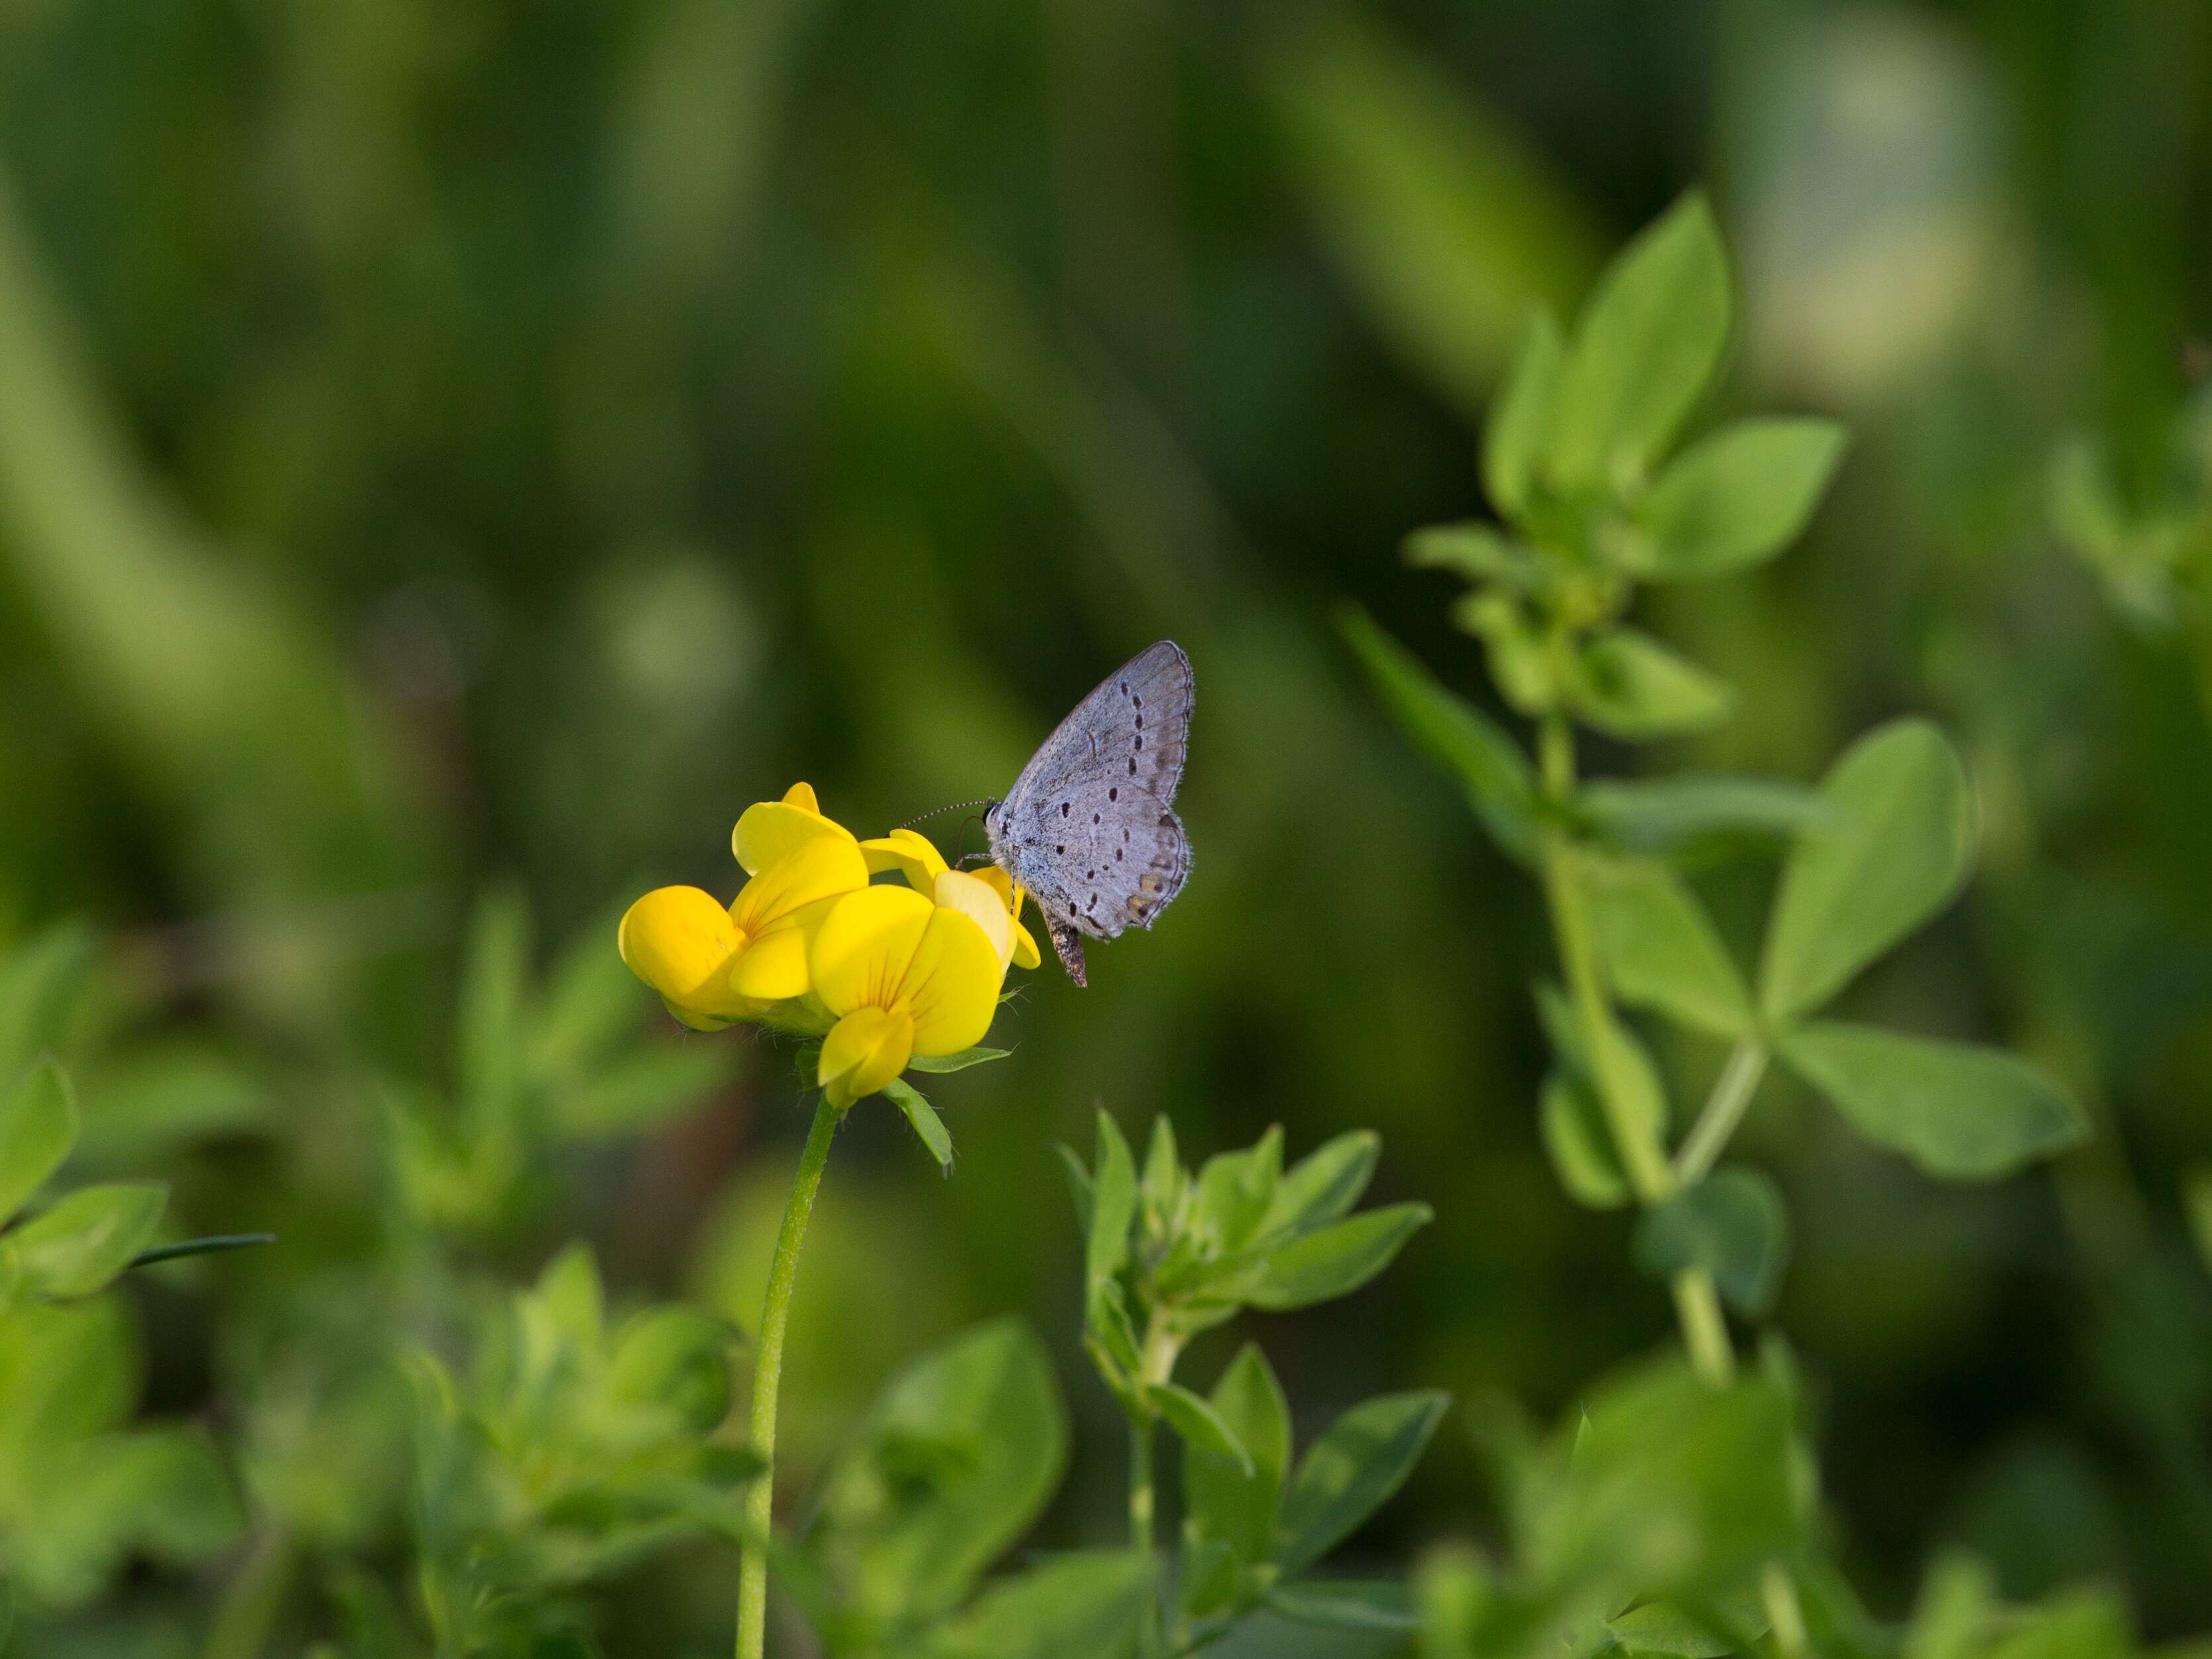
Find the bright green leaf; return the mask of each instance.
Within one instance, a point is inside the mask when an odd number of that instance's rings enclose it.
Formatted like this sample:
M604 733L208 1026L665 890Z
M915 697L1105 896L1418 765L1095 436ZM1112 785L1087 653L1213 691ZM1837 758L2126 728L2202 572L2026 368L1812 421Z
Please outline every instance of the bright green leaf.
M1523 589L1535 586L1541 579L1541 565L1532 550L1510 538L1494 526L1472 521L1426 526L1407 536L1403 547L1405 561L1414 568L1450 571L1474 586L1497 582Z
M75 1102L67 1077L55 1062L47 1061L34 1066L10 1085L0 1085L0 1224L4 1224L62 1164L77 1139L77 1120Z
M1741 1643L1717 1629L1715 1626L1674 1602L1650 1601L1611 1620L1607 1627L1619 1649L1626 1654L1658 1656L1660 1659L1717 1659L1745 1650Z
M520 1105L529 1036L528 1012L530 933L528 911L518 891L501 888L479 900L472 917L468 956L461 984L458 1043L462 1095L471 1117L482 1130L504 1124Z
M1146 1400L1190 1449L1227 1460L1248 1474L1254 1471L1253 1460L1235 1433L1206 1399L1176 1383L1149 1384L1144 1394Z
M133 1256L150 1241L167 1203L167 1188L157 1183L130 1182L88 1187L68 1195L45 1212L9 1234L0 1246L9 1253L18 1273L18 1294L39 1298L62 1299L88 1296L103 1288L128 1267Z
M994 1583L975 1605L923 1649L927 1659L1069 1659L1069 1656L1116 1655L1129 1652L1137 1638L1139 1617L1152 1585L1148 1564L1135 1554L1116 1552L1085 1552L1059 1556Z
M1687 195L1632 242L1606 270L1580 319L1559 383L1550 453L1562 483L1617 486L1643 478L1714 375L1730 327L1732 306L1725 254L1710 209L1702 194Z
M1376 1581L1309 1581L1272 1588L1262 1599L1268 1609L1293 1622L1337 1629L1385 1632L1404 1632L1417 1629L1421 1622L1414 1612L1411 1590L1405 1584Z
M1193 1525L1200 1536L1224 1540L1238 1560L1255 1565L1271 1554L1275 1519L1291 1456L1291 1426L1287 1404L1273 1372L1256 1345L1246 1344L1223 1374L1210 1396L1212 1408L1247 1455L1243 1462L1194 1449L1184 1462L1184 1495Z
M949 1171L954 1160L951 1139L938 1114L923 1096L901 1079L893 1079L882 1091L896 1104L929 1153L945 1170Z
M1638 520L1646 537L1632 573L1648 580L1694 579L1720 575L1756 564L1778 554L1802 533L1829 483L1844 447L1844 430L1834 422L1808 418L1764 418L1739 421L1701 440L1667 468L1638 509Z
M1592 908L1612 987L1624 1003L1655 1010L1688 1027L1726 1038L1740 1035L1753 1024L1750 994L1738 969L1696 897L1672 872L1652 861L1593 865Z
M928 1073L951 1073L978 1065L1006 1058L1012 1054L1012 1050L983 1046L975 1046L950 1054L937 1056L912 1055L908 1061L908 1070Z
M1517 712L1532 716L1553 708L1559 696L1552 652L1534 613L1519 597L1504 589L1495 587L1466 594L1452 605L1449 614L1455 625L1484 643L1487 667L1504 699Z
M1264 1237L1307 1231L1345 1215L1353 1207L1369 1183L1380 1155L1380 1138L1371 1131L1352 1131L1336 1137L1313 1152L1282 1176L1259 1232Z
M1048 1359L1035 1336L1017 1320L997 1320L974 1328L908 1366L884 1389L823 1484L819 1552L836 1578L860 1602L856 1610L889 1619L935 1619L959 1604L988 1565L1031 1524L1058 1482L1066 1448L1066 1420Z
M1818 793L1802 786L1778 780L1710 775L1598 781L1583 787L1576 805L1595 839L1613 849L1632 854L1674 854L1710 846L1786 836L1827 822L1828 811Z
M1339 612L1339 627L1367 669L1386 706L1408 737L1460 782L1479 818L1504 851L1525 860L1534 854L1536 793L1534 774L1525 753L1487 715L1439 684L1422 664L1361 611L1346 607Z
M1554 1067L1545 1080L1540 1100L1540 1134L1556 1174L1571 1197L1590 1208L1617 1208L1627 1203L1632 1193L1601 1107L1589 1079L1579 1072L1563 1066Z
M1334 1422L1303 1458L1284 1505L1278 1561L1285 1577L1303 1571L1347 1537L1397 1491L1410 1474L1444 1413L1449 1401L1441 1393L1422 1392L1382 1396L1354 1407Z
M1554 321L1540 313L1530 320L1508 381L1492 404L1484 427L1481 465L1484 488L1494 508L1501 514L1518 519L1526 512L1553 426L1559 386L1565 362L1565 344Z
M646 1310L625 1321L614 1336L605 1385L607 1400L617 1407L646 1408L671 1414L677 1423L694 1432L703 1433L717 1425L727 1413L730 1398L729 1355L733 1334L725 1323L680 1307L663 1306Z
M1768 1018L1779 1023L1810 1012L1832 998L1863 969L1934 914L1954 895L1968 872L1973 830L1972 799L1965 772L1949 743L1933 725L1905 719L1881 727L1853 745L1833 767L1820 789L1829 820L1800 834L1785 866L1767 936L1761 972L1760 1004Z
M1114 1120L1102 1109L1097 1114L1097 1161L1091 1189L1091 1217L1086 1246L1086 1270L1089 1282L1094 1285L1117 1274L1128 1257L1130 1225L1134 1218L1139 1194L1135 1170L1128 1145Z
M1685 1270L1700 1270L1711 1275L1730 1304L1754 1317L1765 1312L1780 1280L1789 1250L1789 1218L1780 1193L1766 1176L1747 1169L1730 1168L1716 1171L1639 1218L1632 1250L1638 1267L1664 1283Z
M1905 1154L1927 1174L1954 1179L1987 1179L2008 1175L2031 1160L2064 1150L2087 1139L2090 1126L2081 1109L2045 1074L2017 1056L2002 1050L1917 1037L1841 1022L1820 1022L1799 1028L1783 1037L1778 1052L1793 1070L1832 1101L1860 1133L1879 1145Z
M1348 1294L1383 1270L1414 1232L1433 1218L1426 1204L1406 1203L1365 1212L1302 1236L1263 1253L1249 1283L1239 1283L1243 1298L1251 1306L1276 1310L1300 1308Z
M1735 692L1727 684L1648 635L1629 628L1617 628L1591 639L1576 657L1566 701L1579 718L1597 730L1626 740L1656 739L1705 731L1725 719L1734 708Z

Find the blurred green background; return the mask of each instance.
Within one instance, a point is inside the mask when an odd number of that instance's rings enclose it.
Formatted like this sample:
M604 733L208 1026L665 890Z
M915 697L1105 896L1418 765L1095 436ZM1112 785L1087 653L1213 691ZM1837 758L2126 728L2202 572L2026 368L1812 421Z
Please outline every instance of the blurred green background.
M1000 1021L1018 1054L933 1089L961 1153L945 1182L880 1102L845 1129L810 1247L785 1390L793 1457L816 1461L897 1361L985 1314L1024 1311L1054 1346L1077 1419L1077 1472L1043 1538L1097 1536L1120 1503L1118 1422L1075 1346L1080 1260L1052 1141L1167 1111L1200 1156L1285 1124L1293 1154L1355 1125L1386 1137L1378 1194L1438 1209L1397 1269L1350 1303L1260 1326L1304 1425L1383 1388L1510 1392L1548 1416L1601 1368L1666 1338L1668 1308L1626 1265L1626 1219L1577 1211L1557 1190L1533 1129L1543 1051L1524 985L1549 962L1535 899L1372 705L1328 624L1351 596L1469 688L1478 651L1442 621L1450 584L1398 563L1404 531L1478 513L1474 424L1529 307L1569 313L1604 254L1693 181L1710 185L1736 258L1746 321L1721 403L1837 413L1855 445L1806 547L1774 568L1662 605L1654 623L1747 690L1722 735L1656 757L1808 778L1877 718L1930 712L1968 754L1985 814L1982 875L1960 908L1853 995L1889 1024L2019 1046L2093 1104L2094 1146L2001 1187L1942 1193L1776 1085L1746 1132L1788 1191L1800 1240L1778 1315L1826 1403L1821 1443L1851 1565L1878 1609L1899 1607L1934 1545L1972 1543L2020 1595L2091 1576L2125 1583L2154 1633L2212 1624L2212 1287L2189 1242L2185 1189L2212 1153L2212 732L2201 573L2176 554L2149 594L2051 508L2056 459L2088 447L2126 511L2201 526L2206 468L2190 400L2212 350L2212 13L2196 1L1324 6L1122 0L0 0L0 943L81 916L106 939L83 1163L173 1180L184 1225L280 1231L281 1248L137 1291L153 1409L258 1444L276 1390L371 1255L383 1099L447 1076L461 936L481 892L526 894L541 951L603 938L629 896L670 881L733 890L730 823L799 777L860 834L1004 786L1061 712L1130 651L1172 635L1194 659L1200 697L1184 797L1195 879L1157 933L1094 951L1090 991L1038 972ZM634 1016L692 1091L608 1109L639 1130L532 1153L530 1203L481 1236L482 1260L520 1278L570 1235L592 1239L619 1295L691 1295L746 1323L804 1116L785 1051L677 1032L639 988ZM1364 1547L1379 1559L1491 1524L1476 1459L1451 1431ZM610 1634L624 1653L726 1620L727 1559L697 1557ZM1715 900L1748 928L1766 871L1719 872ZM1668 1052L1686 1095L1720 1057Z

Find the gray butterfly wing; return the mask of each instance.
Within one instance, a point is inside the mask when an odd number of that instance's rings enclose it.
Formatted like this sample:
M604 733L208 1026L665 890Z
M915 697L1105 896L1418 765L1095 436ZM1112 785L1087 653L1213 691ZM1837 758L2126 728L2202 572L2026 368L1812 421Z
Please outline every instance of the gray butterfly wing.
M1173 641L1161 641L1137 655L1084 698L1041 746L1006 798L985 817L994 859L1036 898L1070 978L1085 982L1081 937L1111 939L1132 925L1148 927L1185 884L1191 860L1188 836L1171 807L1185 764L1194 679L1188 659Z

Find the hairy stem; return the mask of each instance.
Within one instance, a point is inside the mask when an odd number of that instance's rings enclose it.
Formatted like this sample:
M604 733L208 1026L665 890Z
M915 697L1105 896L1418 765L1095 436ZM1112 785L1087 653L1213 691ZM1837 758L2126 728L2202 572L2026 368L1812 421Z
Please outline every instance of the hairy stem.
M1683 1186L1694 1185L1711 1170L1741 1122L1764 1075L1769 1054L1763 1042L1748 1036L1738 1041L1699 1115L1677 1152L1674 1166L1678 1182Z
M744 1513L749 1536L741 1551L736 1643L736 1659L762 1659L765 1645L768 1577L767 1541L772 1528L774 1462L780 1377L788 1316L800 1249L840 1114L824 1098L817 1107L793 1182L774 1252L757 1343L748 1432L750 1446L768 1465L746 1493Z

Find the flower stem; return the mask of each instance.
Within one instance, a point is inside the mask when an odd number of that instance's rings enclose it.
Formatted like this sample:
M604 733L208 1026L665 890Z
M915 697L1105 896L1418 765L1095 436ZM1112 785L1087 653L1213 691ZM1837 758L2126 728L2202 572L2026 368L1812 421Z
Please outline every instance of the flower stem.
M1708 1173L1741 1121L1763 1077L1768 1057L1765 1045L1754 1037L1746 1036L1738 1041L1698 1117L1677 1152L1674 1168L1680 1185L1693 1185Z
M1160 1651L1159 1597L1154 1550L1154 1520L1155 1504L1154 1461L1155 1425L1152 1419L1132 1418L1130 1425L1129 1510L1131 1547L1142 1562L1146 1604L1141 1612L1139 1635L1139 1659L1156 1659Z
M762 1659L765 1647L768 1576L767 1542L772 1528L774 1463L780 1378L788 1314L800 1249L840 1115L826 1098L818 1104L794 1179L774 1252L757 1343L748 1432L750 1447L768 1465L746 1493L744 1514L749 1534L741 1549L736 1644L736 1659Z

